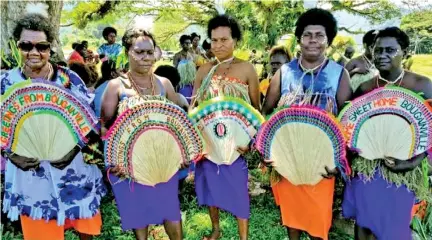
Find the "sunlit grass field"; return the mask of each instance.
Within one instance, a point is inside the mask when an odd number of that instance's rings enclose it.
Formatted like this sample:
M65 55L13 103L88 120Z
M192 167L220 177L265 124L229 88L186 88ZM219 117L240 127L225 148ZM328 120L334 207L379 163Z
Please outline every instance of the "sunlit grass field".
M415 55L413 56L414 62L411 69L414 72L426 76L432 80L432 54L428 54L430 55Z

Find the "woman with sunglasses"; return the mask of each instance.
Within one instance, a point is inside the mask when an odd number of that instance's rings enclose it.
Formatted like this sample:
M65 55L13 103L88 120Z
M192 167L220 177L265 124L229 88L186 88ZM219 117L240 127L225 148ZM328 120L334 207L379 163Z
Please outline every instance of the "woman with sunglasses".
M263 107L263 112L267 115L271 113L277 105L287 106L304 102L315 105L319 108L336 115L338 110L351 96L348 72L337 63L326 58L326 49L331 44L337 33L337 22L331 13L325 10L315 8L309 10L301 15L296 24L295 36L301 47L301 57L283 65L272 78ZM284 177L278 182L273 184L273 192L275 196L276 204L280 206L283 225L288 228L289 240L300 240L301 231L305 231L314 239L328 239L328 234L332 221L332 210L335 181L334 175L337 169L325 169L321 171L328 173L323 175L324 179L315 185L294 185Z
M31 159L11 153L8 157L5 174L5 196L3 202L3 211L7 212L9 218L13 221L20 219L25 240L64 240L64 230L72 227L79 233L81 239L91 239L91 235L99 235L101 228L101 216L99 210L100 201L106 192L102 179L102 175L96 165L88 165L84 163L83 156L78 146L59 161L54 164L46 161L39 162L35 159ZM1 95L14 84L30 79L36 79L54 82L67 88L81 100L91 102L83 81L75 73L66 68L58 66L49 62L51 45L54 38L49 21L41 15L29 14L19 20L13 32L13 36L17 42L23 64L20 68L15 68L1 75Z
M344 217L356 219L356 239L364 240L369 239L412 239L410 226L412 209L415 201L415 193L423 187L423 192L428 191L428 186L424 186L423 181L422 161L427 161L426 154L422 154L406 161L395 159L391 162L385 161L381 165L379 161L365 161L358 157L352 161L352 169L357 175L346 185L342 207ZM397 27L390 27L378 32L374 42L373 54L374 64L379 71L379 77L363 83L356 90L353 97L359 97L382 86L393 85L408 89L417 93L423 93L423 97L428 100L432 100L432 81L426 77L403 69L402 62L410 44L408 35ZM429 176L432 172L432 162L428 161L429 171ZM397 185L392 181L398 181Z

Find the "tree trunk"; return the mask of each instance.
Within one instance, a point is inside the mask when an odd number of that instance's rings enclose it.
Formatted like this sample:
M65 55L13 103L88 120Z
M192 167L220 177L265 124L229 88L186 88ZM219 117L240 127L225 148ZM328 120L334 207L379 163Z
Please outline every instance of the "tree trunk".
M27 4L32 3L45 3L48 7L48 12L49 20L54 32L53 50L57 53L50 57L52 61L64 61L64 57L59 38L60 18L63 5L63 1L59 0L54 1L46 0L39 1L35 0L28 0L24 1L0 1L1 13L1 49L7 53L10 53L10 50L8 46L8 42L13 39L13 30L17 21L24 16L26 9Z

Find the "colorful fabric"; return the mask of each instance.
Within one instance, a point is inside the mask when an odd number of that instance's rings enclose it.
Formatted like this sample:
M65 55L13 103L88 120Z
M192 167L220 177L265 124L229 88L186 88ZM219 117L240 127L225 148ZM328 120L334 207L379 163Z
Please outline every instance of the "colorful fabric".
M394 184L389 184L380 174L377 170L373 179L368 181L361 175L359 175L346 184L342 206L343 214L344 218L350 218L355 220L357 225L371 230L376 237L381 240L388 240L401 239L408 240L412 239L410 226L412 209L415 202L415 195L403 185L398 187Z
M206 159L204 159L196 163L195 170L195 188L199 206L207 206L216 207L229 212L235 216L242 219L249 219L250 215L250 207L248 189L248 170L246 162L243 157L240 157L230 165L218 165Z
M313 236L328 239L328 233L331 225L334 185L335 179L324 179L315 185L301 185L295 186L285 179L282 180L273 186L276 203L280 205L283 224L288 227L303 230ZM343 72L343 68L335 62L330 60L316 73L312 74L304 72L299 65L298 58L281 66L281 98L278 105L287 106L294 104L312 104L323 110L337 114L336 95L338 86Z
M80 63L85 64L84 58L76 51L73 51L69 58L68 63L69 65L73 63Z
M122 50L122 46L121 45L117 43L111 44L104 43L97 49L97 53L100 55L104 54L106 56L111 59L115 61L116 60L118 55L120 54Z
M138 183L120 179L115 176L110 174L110 179L121 219L122 230L140 229L152 224L163 224L164 221L181 221L180 203L178 196L178 187L179 181L178 174L175 174L168 182L158 184L155 186L146 186Z
M259 84L259 89L262 95L266 96L267 91L270 85L270 79L266 79L262 80Z
M190 104L193 92L193 85L185 85L182 87L180 87L179 92L179 94L183 95L187 100L189 104Z
M65 224L66 219L75 219L90 218L97 214L101 199L106 193L106 189L103 183L102 175L97 166L84 163L82 154L80 152L71 163L63 170L52 167L48 161L42 161L39 168L34 171L22 171L9 161L6 162L5 181L5 194L3 204L3 212L7 213L8 217L11 221L16 221L20 215L26 215L33 219L55 220L60 227ZM83 101L91 102L91 98L87 92L84 82L73 72L66 68L58 67L54 81L59 84L66 86L79 98ZM1 94L4 94L5 90L14 84L26 80L19 69L16 68L7 72L1 76Z
M275 198L276 204L280 206L283 225L288 227L305 231L312 236L321 238L327 240L329 231L332 223L332 210L335 179L324 179L314 186L308 185L303 185L295 186L286 179L284 177L282 180L272 186L273 193Z
M101 231L102 221L101 214L99 213L91 218L73 220L67 219L64 226L58 226L55 220L51 220L47 222L46 220L34 220L24 215L20 216L21 225L24 237L24 240L64 240L64 234L65 230L73 228L75 230L80 233L91 235L99 235Z

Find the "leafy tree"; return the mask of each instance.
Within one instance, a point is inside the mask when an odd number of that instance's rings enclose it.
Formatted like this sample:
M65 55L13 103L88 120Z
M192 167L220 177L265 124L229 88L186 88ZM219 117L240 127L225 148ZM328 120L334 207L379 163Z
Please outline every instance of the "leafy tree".
M401 23L401 27L410 37L412 43L410 47L410 50L416 53L421 53L425 54L428 53L432 53L432 10L420 10L409 14L403 17Z

